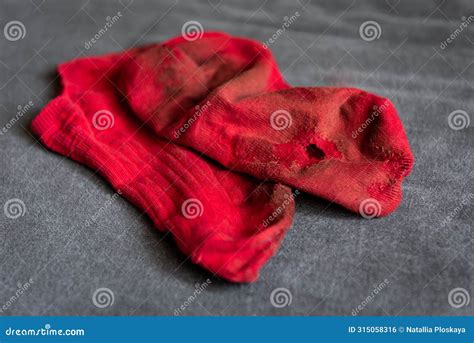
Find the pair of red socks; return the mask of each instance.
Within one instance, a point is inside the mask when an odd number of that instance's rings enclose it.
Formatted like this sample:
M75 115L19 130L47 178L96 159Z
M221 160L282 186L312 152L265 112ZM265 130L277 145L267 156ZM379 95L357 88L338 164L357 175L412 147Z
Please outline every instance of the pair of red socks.
M292 222L295 195L290 187L310 193L341 205L364 216L382 216L394 211L401 201L401 182L411 169L413 160L403 127L393 106L388 99L353 88L293 88L284 81L270 52L260 43L219 33L207 33L200 39L191 42L180 36L163 43L130 50L117 54L73 60L59 67L63 90L33 121L32 130L48 148L97 170L124 196L149 216L160 231L172 233L179 248L196 263L225 279L236 282L251 282L257 279L261 267L275 253Z

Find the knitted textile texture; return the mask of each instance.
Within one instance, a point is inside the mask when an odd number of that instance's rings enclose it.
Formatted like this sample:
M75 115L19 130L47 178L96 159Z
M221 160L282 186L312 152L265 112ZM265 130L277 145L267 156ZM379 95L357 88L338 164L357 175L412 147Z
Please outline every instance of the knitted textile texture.
M205 33L201 39L191 41L179 36L166 42L102 56L77 59L59 66L63 92L48 104L32 122L32 130L48 148L88 166L99 173L128 200L149 216L158 230L172 234L179 249L193 261L218 276L233 282L252 282L258 279L260 269L277 250L293 219L295 194L290 187L305 191L370 217L386 215L394 211L401 201L401 182L411 171L413 159L404 130L394 107L388 99L353 88L293 88L284 81L272 55L261 43L220 33Z

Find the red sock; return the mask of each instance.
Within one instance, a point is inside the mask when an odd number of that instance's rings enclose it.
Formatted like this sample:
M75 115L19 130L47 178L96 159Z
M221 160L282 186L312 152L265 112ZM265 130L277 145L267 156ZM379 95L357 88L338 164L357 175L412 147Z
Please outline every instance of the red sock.
M234 281L254 281L264 262L274 253L291 221L293 204L289 189L281 185L265 184L258 186L255 180L228 171L184 148L159 139L145 127L150 127L160 136L174 139L203 153L226 166L261 178L284 182L341 204L355 211L372 198L380 203L375 215L387 214L395 209L400 200L402 178L410 172L413 161L403 128L389 100L355 89L313 88L290 88L283 80L269 52L255 42L222 34L205 34L202 40L190 42L177 38L158 46L152 46L103 57L78 60L62 66L60 70L64 86L63 95L51 103L34 121L33 130L49 148L97 169L129 199L148 214L159 229L173 233L180 248L196 262L221 276ZM113 117L113 126L101 131L101 119Z
M272 180L298 188L342 205L367 217L385 215L395 210L401 200L401 181L411 171L413 159L403 127L391 102L387 99L354 88L290 88L283 80L269 52L260 43L217 33L206 33L202 39L190 42L181 37L144 49L129 62L122 75L119 83L134 113L153 128L155 132L201 152L231 169L247 173L263 180ZM194 108L201 105L199 113Z
M98 171L124 196L148 215L160 231L171 231L179 248L195 263L226 279L237 282L251 282L257 279L260 268L277 250L286 230L290 227L294 210L293 198L289 187L271 183L263 183L250 177L231 172L205 159L188 149L158 138L154 133L131 115L116 86L123 66L134 52L130 51L122 54L76 60L61 66L59 70L63 85L63 94L51 102L33 121L32 129L45 145L56 152L69 157Z

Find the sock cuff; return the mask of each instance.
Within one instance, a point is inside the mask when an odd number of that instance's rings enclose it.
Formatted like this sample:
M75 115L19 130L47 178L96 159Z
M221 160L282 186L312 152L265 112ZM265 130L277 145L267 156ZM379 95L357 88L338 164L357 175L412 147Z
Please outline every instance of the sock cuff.
M72 117L70 113L74 110L74 104L65 97L61 96L50 101L47 105L33 120L31 124L31 129L40 139L46 143L53 142L58 132L62 127L67 125L67 119Z
M131 163L125 163L118 157L106 146L95 138L91 126L83 112L79 106L66 96L59 96L51 101L34 119L31 124L31 130L43 143L54 151L85 164L104 175L113 184L114 188L119 189L125 188L127 183L131 182L136 174L136 167ZM123 149L132 150L128 146ZM127 156L126 151L122 156Z

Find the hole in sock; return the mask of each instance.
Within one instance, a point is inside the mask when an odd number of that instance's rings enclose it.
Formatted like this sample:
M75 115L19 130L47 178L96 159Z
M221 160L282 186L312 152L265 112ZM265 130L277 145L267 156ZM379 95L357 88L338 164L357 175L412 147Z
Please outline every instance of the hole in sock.
M305 149L307 154L310 159L314 159L321 160L325 158L325 154L323 150L318 147L317 145L313 144L309 144Z

